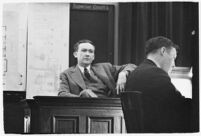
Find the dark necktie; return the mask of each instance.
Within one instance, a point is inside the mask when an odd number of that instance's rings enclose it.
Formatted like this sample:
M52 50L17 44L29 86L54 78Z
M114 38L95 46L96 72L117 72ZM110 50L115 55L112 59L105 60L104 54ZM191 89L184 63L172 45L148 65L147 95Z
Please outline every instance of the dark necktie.
M90 79L90 74L87 68L84 68L84 75L89 81Z

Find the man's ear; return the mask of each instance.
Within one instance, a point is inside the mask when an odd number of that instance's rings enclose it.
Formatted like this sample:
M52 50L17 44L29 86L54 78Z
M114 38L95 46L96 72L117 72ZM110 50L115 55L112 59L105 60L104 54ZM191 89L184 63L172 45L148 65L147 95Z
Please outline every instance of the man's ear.
M77 52L74 52L73 54L76 59L77 57Z
M161 47L160 50L160 54L163 56L166 50L166 48L165 47Z

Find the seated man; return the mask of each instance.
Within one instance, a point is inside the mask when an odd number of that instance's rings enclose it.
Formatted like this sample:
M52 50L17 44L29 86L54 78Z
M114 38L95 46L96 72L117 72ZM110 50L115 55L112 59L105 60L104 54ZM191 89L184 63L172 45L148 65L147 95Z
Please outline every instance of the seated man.
M118 66L112 65L109 63L102 63L92 64L93 61L95 57L94 52L95 54L95 47L91 41L87 40L82 40L77 42L74 46L74 57L77 58L77 65L69 68L60 74L60 81L59 96L78 97L107 97L114 96L124 90L124 88L127 78L128 74L135 69L136 66L132 64L122 65L124 66Z
M144 101L144 106L146 103L148 108L144 110L144 118L146 122L145 127L148 132L167 132L188 131L185 125L188 125L188 123L185 124L184 122L189 116L188 110L185 109L188 105L189 100L182 96L180 93L171 82L169 75L172 69L175 65L175 60L177 56L177 50L178 46L173 43L170 39L160 36L149 39L146 43L145 52L147 56L145 60L132 72L128 78L125 89L127 91L138 91L142 92L143 98L147 98L153 101ZM151 102L156 103L155 107L150 107ZM157 111L153 114L155 108ZM146 126L147 125L150 127L146 128Z

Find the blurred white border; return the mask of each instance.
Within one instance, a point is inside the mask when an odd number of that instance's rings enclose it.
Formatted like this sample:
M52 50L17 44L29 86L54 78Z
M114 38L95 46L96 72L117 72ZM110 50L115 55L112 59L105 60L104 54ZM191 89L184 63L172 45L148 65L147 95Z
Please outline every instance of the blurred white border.
M51 2L55 2L74 3L104 3L127 2L199 2L199 33L200 31L200 10L201 3L197 0L1 0L0 3L0 21L1 19L0 23L2 27L2 15L3 3L10 3L31 2L35 3L38 2L46 2L50 3ZM0 79L1 86L0 84L1 96L0 99L1 100L0 105L1 103L0 121L0 134L3 135L7 135L4 133L3 120L3 95L2 76ZM103 135L105 136L112 135L116 136L129 135L135 135L133 136L140 135L149 135L153 136L158 135L165 135L163 136L170 135L184 135L188 136L191 135L195 135L197 136L201 134L200 132L198 133L185 133L179 134L175 133L173 134L105 134ZM0 60L1 64L0 67L0 75L2 75L2 67L3 69L2 60L2 48L0 48L0 55L1 59ZM2 31L0 31L0 45L2 45ZM88 136L89 134L66 134L68 135L66 136L71 135L76 135L81 136L79 135L84 135ZM200 77L200 73L199 75L199 87L200 85L201 80ZM102 135L104 134L90 134L91 135ZM199 54L201 50L201 48L200 47L199 50ZM199 73L201 69L199 65ZM11 135L17 135L15 134L8 134ZM201 34L199 34L199 38L200 40L200 36ZM199 55L199 61L200 59L200 53ZM201 122L201 118L200 116L200 121L198 122Z

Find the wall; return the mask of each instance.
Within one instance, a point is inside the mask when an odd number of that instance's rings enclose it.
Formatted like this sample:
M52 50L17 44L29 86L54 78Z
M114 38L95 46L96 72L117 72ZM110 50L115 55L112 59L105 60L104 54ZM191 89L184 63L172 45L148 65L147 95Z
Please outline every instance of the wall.
M3 7L3 65L4 63L3 72L3 86L4 90L6 90L25 91L26 77L26 47L27 49L26 43L27 23L27 5L25 4L4 4Z
M26 94L27 98L31 98L35 95L57 95L57 91L59 84L59 73L68 67L69 62L69 4L45 3L40 3L35 4L31 3L27 4L23 3L13 4L15 3L9 3L3 5L3 61L4 63L3 72L4 91L27 91Z
M34 95L57 95L57 91L59 87L59 75L62 71L68 67L69 55L69 4L30 4L29 7L28 31L28 46L27 77L27 98L30 98Z
M192 72L192 68L182 67L175 67L172 71L170 75L171 79L171 81L179 92L185 97L188 98L192 98L192 78L193 74Z

